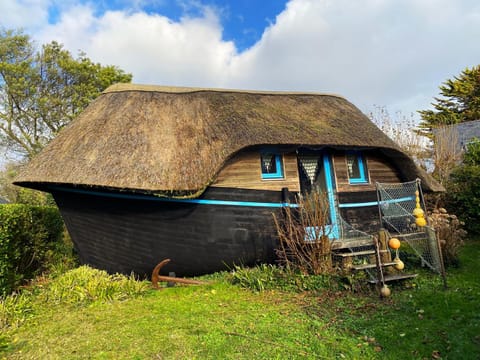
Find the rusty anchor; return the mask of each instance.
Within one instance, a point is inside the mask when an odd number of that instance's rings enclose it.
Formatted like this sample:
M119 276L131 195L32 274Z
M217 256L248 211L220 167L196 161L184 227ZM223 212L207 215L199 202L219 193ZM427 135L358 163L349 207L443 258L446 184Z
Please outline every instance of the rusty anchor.
M193 285L204 285L205 282L189 279L175 277L171 276L167 276L159 275L159 273L162 267L171 261L171 259L165 259L156 265L152 272L151 280L152 286L156 289L161 289L158 284L159 281L166 282L186 284Z

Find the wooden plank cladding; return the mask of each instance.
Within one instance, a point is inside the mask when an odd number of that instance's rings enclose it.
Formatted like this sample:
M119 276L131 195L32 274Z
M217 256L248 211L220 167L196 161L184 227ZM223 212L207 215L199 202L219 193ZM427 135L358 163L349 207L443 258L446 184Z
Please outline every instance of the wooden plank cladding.
M260 151L245 151L238 154L228 161L218 175L215 181L211 186L250 189L281 191L281 189L287 187L290 191L295 192L300 191L300 185L299 180L296 153L291 153L283 154L283 163L284 177L281 179L262 179L260 156Z
M395 183L402 182L403 180L399 172L389 160L383 155L378 151L376 152L368 152L368 160L369 172L371 177L374 181L386 183Z
M260 152L257 150L250 150L241 152L228 161L220 172L212 186L221 187L279 191L286 186L292 192L300 192L300 187L297 160L297 155L294 153L283 154L284 177L281 179L262 179L260 161ZM344 151L333 151L332 156L337 192L358 192L371 191L375 190L375 182L401 182L402 179L398 171L385 156L380 153L372 151L365 151L361 153L365 159L368 176L368 183L354 184L350 184L348 175L346 157Z
M336 177L337 192L362 192L375 190L375 182L401 182L402 180L398 171L385 156L380 153L371 151L364 151L362 153L366 162L366 166L368 174L368 183L363 184L350 184L349 181L345 152L338 151L332 154L334 170Z

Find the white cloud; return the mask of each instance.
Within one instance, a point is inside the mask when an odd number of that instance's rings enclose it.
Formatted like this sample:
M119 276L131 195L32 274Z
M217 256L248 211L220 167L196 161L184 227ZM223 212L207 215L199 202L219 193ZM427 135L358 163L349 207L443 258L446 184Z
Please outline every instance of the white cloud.
M104 64L114 64L127 71L133 73L136 82L172 85L188 85L195 86L218 85L221 81L230 60L237 54L233 42L221 41L222 28L216 15L209 8L205 8L203 17L192 18L184 17L177 23L163 16L136 12L108 11L98 18L93 17L93 9L87 6L73 8L63 14L59 22L46 28L40 35L44 43L53 38L64 44L69 50L80 49L86 52L88 57Z
M97 14L93 5L74 6L66 2L56 24L46 25L48 1L3 0L0 6L0 21L4 23L6 6L23 10L22 17L37 26L46 24L33 34L41 43L57 40L74 53L80 49L86 52L88 57L103 64L114 64L134 74L134 82L173 85L265 89L326 91L342 94L366 112L375 104L388 106L392 111L401 110L407 113L428 107L441 82L457 74L467 66L478 65L480 57L480 47L476 45L480 36L480 4L475 0L291 0L286 8L265 31L260 41L244 52L238 53L234 43L222 41L222 25L215 9L203 7L203 15L198 17L185 17L176 22L161 15L149 14L137 10L111 11Z
M46 24L48 21L48 6L50 2L49 0L0 0L0 26L11 29L24 27L33 28Z
M295 0L290 2L286 10L276 18L276 23L266 30L261 40L251 49L234 59L232 75L236 85L264 88L329 91L342 94L364 109L376 104L391 106L410 105L404 111L409 112L429 106L431 100L438 92L438 85L447 78L457 74L465 67L479 64L480 47L474 45L480 37L480 23L478 17L480 5L475 2L440 0L423 1L415 0L406 1L378 0L351 1L347 0L328 1Z

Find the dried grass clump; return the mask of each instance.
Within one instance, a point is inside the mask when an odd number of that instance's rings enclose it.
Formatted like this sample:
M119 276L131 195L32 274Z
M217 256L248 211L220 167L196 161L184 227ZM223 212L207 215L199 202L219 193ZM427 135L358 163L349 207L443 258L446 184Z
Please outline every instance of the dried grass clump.
M326 195L320 192L313 192L307 195L299 197L298 208L286 207L283 213L283 219L278 219L274 214L274 219L280 243L279 249L277 249L277 255L279 259L279 263L288 269L306 274L311 274L315 275L331 273L333 270L331 248L332 242L328 236L330 231L327 225L329 222L329 212L328 199Z
M444 261L446 265L458 265L458 253L464 243L464 239L467 233L463 228L465 224L457 218L457 216L453 214L448 214L445 208L436 208L428 215L429 222L436 231L436 234L440 242Z

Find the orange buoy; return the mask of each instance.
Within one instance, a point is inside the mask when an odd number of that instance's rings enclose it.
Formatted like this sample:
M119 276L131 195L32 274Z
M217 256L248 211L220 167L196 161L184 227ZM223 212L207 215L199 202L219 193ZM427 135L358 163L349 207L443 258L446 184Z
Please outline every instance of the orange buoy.
M401 243L400 242L397 238L391 238L388 242L388 246L392 249L396 250L396 249L400 248Z

